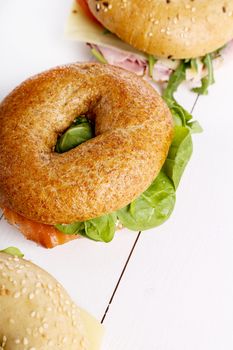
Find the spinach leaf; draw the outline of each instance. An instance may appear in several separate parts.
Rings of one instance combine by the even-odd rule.
[[[171,181],[162,170],[153,182],[148,189],[135,200],[127,206],[117,211],[117,215],[121,223],[126,227],[134,231],[145,230],[155,227],[161,224],[168,219],[172,212],[175,204],[175,190]]]
[[[57,143],[55,148],[56,152],[61,153],[65,152],[71,149],[92,138],[94,135],[91,124],[87,118],[82,116],[78,118],[77,118],[67,131],[58,138]]]
[[[71,234],[69,235],[79,234],[81,230],[85,229],[84,228],[84,226],[83,222],[74,222],[76,223],[66,224],[59,224],[55,225],[55,229],[56,228],[60,231],[65,234]]]
[[[115,232],[115,227],[117,219],[117,217],[115,213],[110,213],[112,214],[105,215],[94,219],[88,220],[84,222],[85,228],[85,233],[84,235],[89,238],[96,241],[109,242],[113,239]]]
[[[171,179],[176,190],[177,188],[185,168],[192,154],[192,140],[190,131],[188,128],[180,126],[175,126],[175,131],[173,140],[171,145],[169,151],[167,158],[163,167],[163,170],[167,176]]]
[[[57,229],[65,234],[77,234],[81,235],[85,237],[96,241],[109,242],[113,239],[115,231],[115,227],[117,219],[115,212],[110,214],[106,215],[96,218],[82,222],[77,222],[70,224],[65,225],[61,224],[55,226]]]
[[[8,247],[8,248],[1,250],[0,251],[1,252],[14,256],[22,258],[23,256],[24,258],[24,255],[18,248],[14,247]]]
[[[186,124],[189,129],[191,133],[199,133],[203,132],[203,130],[199,122],[197,121],[189,121],[191,122],[187,122],[187,124]]]
[[[207,54],[203,59],[204,66],[205,66],[208,72],[207,76],[206,76],[201,80],[202,84],[201,87],[195,88],[194,87],[193,91],[199,94],[206,95],[208,94],[208,90],[209,86],[213,84],[215,82],[214,80],[213,65],[212,58],[212,54]]]

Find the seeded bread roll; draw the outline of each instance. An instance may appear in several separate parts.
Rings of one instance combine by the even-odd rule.
[[[87,64],[75,64],[50,70],[27,80],[12,92],[0,105],[0,205],[9,209],[33,221],[51,225],[83,221],[108,214],[125,206],[147,189],[159,172],[166,158],[172,138],[173,128],[171,113],[162,99],[148,83],[134,74],[116,67],[93,63]],[[89,118],[95,122],[95,137],[62,154],[56,153],[54,149],[58,138],[80,114],[88,114]]]
[[[23,259],[17,258],[4,253],[0,253],[0,349],[9,350],[81,350],[99,350],[99,336],[93,337],[92,331],[86,325],[90,324],[88,316],[84,315],[73,302],[62,286],[49,274],[37,266]],[[96,321],[95,326],[98,334],[101,333],[100,327]]]
[[[87,0],[90,8],[95,17],[108,29],[130,45],[146,53],[161,57],[175,58],[179,59],[199,57],[216,50],[221,47],[233,38],[233,0],[124,0]]]

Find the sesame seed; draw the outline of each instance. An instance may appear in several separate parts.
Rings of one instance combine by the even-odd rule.
[[[48,287],[51,291],[53,288],[51,284],[48,284]]]
[[[23,343],[24,345],[28,345],[29,342],[27,338],[25,336],[23,339]]]
[[[16,338],[18,339],[15,339],[15,342],[14,340],[15,344],[20,344],[20,339]]]
[[[20,292],[17,292],[14,294],[14,298],[19,298],[21,294]]]
[[[30,301],[31,300],[34,298],[34,294],[32,293],[30,293],[28,297],[29,297]]]
[[[33,319],[36,315],[36,311],[32,311],[30,315]]]
[[[64,337],[62,341],[64,345],[67,341],[67,337]]]

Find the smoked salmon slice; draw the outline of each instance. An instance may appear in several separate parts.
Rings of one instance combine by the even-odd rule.
[[[3,208],[4,216],[9,223],[18,227],[19,230],[23,233],[26,238],[35,242],[41,245],[46,248],[52,248],[59,245],[63,244],[79,237],[78,235],[70,235],[62,233],[53,226],[35,222],[22,216],[11,210],[7,208]]]

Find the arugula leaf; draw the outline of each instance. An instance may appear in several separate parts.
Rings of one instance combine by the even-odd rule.
[[[167,86],[162,95],[163,98],[167,104],[172,114],[175,125],[179,126],[188,127],[192,133],[202,132],[202,129],[200,125],[197,121],[193,121],[192,115],[179,104],[174,97],[174,94],[177,90],[179,86],[185,79],[185,72],[187,67],[191,64],[194,59],[190,60],[183,60],[175,71],[171,75]]]
[[[55,226],[58,230],[66,234],[79,234],[85,237],[96,241],[109,242],[113,239],[115,231],[115,227],[117,219],[115,212],[110,214],[106,215],[96,218],[82,222],[78,222],[66,225],[60,224]]]
[[[104,28],[103,33],[104,35],[111,34],[112,34],[112,32],[106,28]]]
[[[71,149],[92,138],[94,135],[91,124],[86,117],[79,117],[69,128],[65,133],[58,138],[57,143],[55,148],[56,152],[61,153],[65,152]]]
[[[193,58],[195,59],[191,59],[190,62],[190,66],[196,73],[198,70],[198,66],[197,59]]]
[[[174,100],[174,94],[177,90],[180,84],[184,81],[186,77],[186,72],[187,64],[183,59],[180,64],[177,68],[171,75],[168,82],[167,86],[162,95],[165,100]]]
[[[207,54],[203,59],[204,66],[207,68],[208,74],[201,80],[202,84],[201,87],[195,88],[194,87],[193,91],[199,94],[206,95],[208,94],[208,90],[209,86],[213,84],[215,82],[214,78],[213,65],[212,58],[212,54]]]
[[[168,155],[163,167],[163,170],[167,176],[171,179],[176,190],[177,188],[185,168],[188,162],[191,157],[193,148],[191,134],[189,129],[185,127],[179,126],[175,126],[175,131],[173,140],[171,145],[169,151]]]
[[[154,66],[157,60],[153,55],[148,55],[148,61],[149,75],[152,79],[153,77],[153,72]]]
[[[0,251],[1,252],[14,256],[20,257],[20,258],[24,257],[24,255],[18,248],[14,247],[8,247],[8,248],[1,250]]]
[[[175,204],[175,190],[171,181],[162,170],[153,182],[148,189],[135,200],[127,206],[117,211],[117,215],[121,223],[126,227],[134,231],[145,230],[155,227],[161,224],[168,219],[172,212]]]
[[[108,62],[105,58],[97,49],[93,48],[91,50],[92,55],[101,63],[103,64],[107,64]]]

